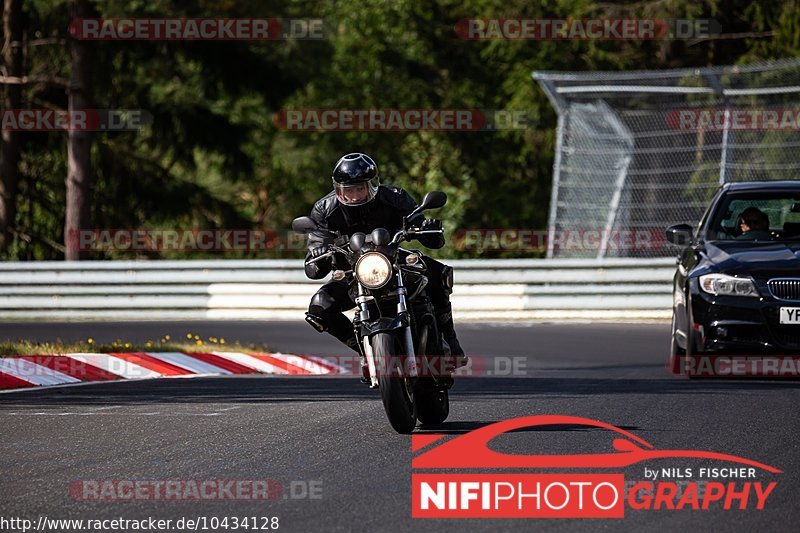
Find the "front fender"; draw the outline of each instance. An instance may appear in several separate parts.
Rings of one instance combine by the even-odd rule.
[[[396,317],[382,317],[366,322],[362,322],[360,326],[362,339],[365,336],[371,337],[379,333],[389,332],[401,329],[409,326],[408,314],[403,314]]]

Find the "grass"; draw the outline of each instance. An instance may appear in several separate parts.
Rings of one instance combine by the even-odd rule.
[[[230,343],[226,342],[224,338],[210,337],[204,340],[197,335],[187,333],[185,337],[173,339],[168,335],[156,341],[146,341],[142,343],[128,342],[118,339],[110,343],[99,343],[91,338],[79,341],[64,342],[59,339],[52,342],[33,342],[22,339],[14,341],[8,340],[0,342],[0,357],[18,355],[41,355],[85,352],[94,353],[127,352],[182,352],[193,353],[217,351],[250,352],[269,352],[270,350],[264,345],[249,344],[245,345],[238,342]]]

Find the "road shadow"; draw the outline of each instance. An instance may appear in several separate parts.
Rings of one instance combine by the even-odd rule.
[[[7,407],[48,405],[62,407],[89,405],[135,405],[185,403],[229,403],[262,404],[293,402],[314,402],[380,400],[379,391],[368,388],[353,378],[240,376],[204,377],[186,379],[166,379],[108,382],[69,387],[38,389],[0,394],[0,409]],[[459,378],[450,392],[452,401],[515,400],[539,400],[547,398],[569,398],[610,395],[749,395],[760,392],[791,391],[800,390],[800,381],[735,380],[691,380],[679,377],[658,379],[624,379],[559,377],[477,378]]]

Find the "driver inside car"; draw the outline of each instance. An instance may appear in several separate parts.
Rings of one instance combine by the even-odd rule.
[[[736,240],[771,240],[772,236],[769,231],[769,218],[764,212],[755,207],[747,207],[740,215],[738,219],[738,223],[741,233]]]
[[[334,190],[316,202],[309,216],[320,229],[337,232],[341,235],[350,236],[357,232],[370,233],[376,228],[383,227],[392,235],[403,227],[403,219],[418,206],[408,193],[399,187],[379,184],[377,165],[368,155],[360,153],[352,153],[344,156],[337,162],[332,175]],[[327,332],[355,351],[359,351],[353,325],[343,312],[355,307],[347,280],[331,280],[321,287],[312,298],[305,320],[320,332]],[[452,268],[423,255],[423,260],[428,270],[430,281],[426,289],[434,309],[439,330],[459,366],[466,364],[466,358],[455,333],[450,300],[452,289]],[[309,236],[304,273],[311,279],[321,279],[334,269],[349,270],[349,265],[337,263],[335,256],[311,263],[309,260],[324,255],[331,240],[324,232],[312,232]],[[420,213],[409,219],[409,226],[429,230],[441,229],[441,221],[426,218]],[[417,238],[422,245],[435,250],[445,245],[443,235],[425,235]]]

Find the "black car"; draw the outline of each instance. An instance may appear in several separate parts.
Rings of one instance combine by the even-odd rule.
[[[666,231],[666,238],[670,243],[687,245],[677,260],[678,265],[673,284],[673,311],[670,365],[673,372],[681,372],[682,356],[704,354],[800,354],[800,181],[730,182],[718,190],[695,233],[688,224],[671,225]]]

